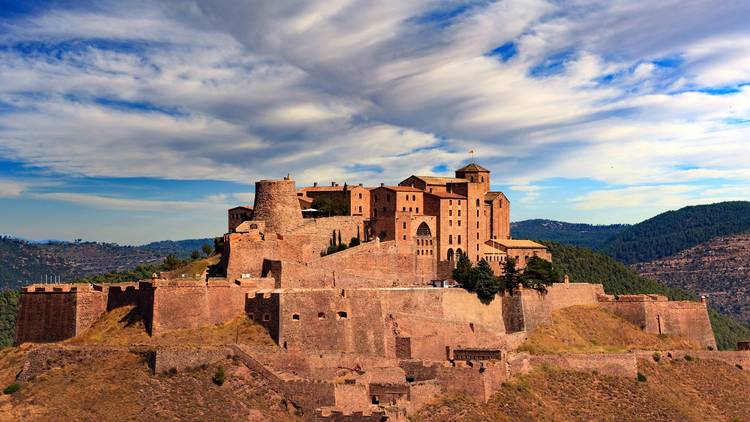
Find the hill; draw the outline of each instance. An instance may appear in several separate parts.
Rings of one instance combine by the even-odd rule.
[[[213,245],[213,239],[195,239],[179,241],[162,241],[140,246],[126,246],[109,243],[78,241],[74,242],[60,242],[34,243],[9,237],[0,237],[0,260],[3,264],[0,268],[0,289],[14,289],[30,282],[38,282],[47,276],[51,282],[52,277],[59,277],[62,282],[108,272],[128,270],[139,265],[157,263],[170,254],[174,254],[180,257],[188,257],[193,250],[199,250],[203,244]]]
[[[712,307],[745,323],[750,323],[750,233],[715,238],[670,256],[643,263],[634,264],[633,268],[641,275],[657,280],[665,285],[707,295]]]
[[[675,211],[666,212],[627,228],[606,241],[600,249],[610,256],[627,264],[652,261],[660,258],[667,257],[716,237],[737,234],[750,230],[750,202],[738,201],[685,207]]]
[[[625,224],[603,225],[597,225],[577,223],[571,223],[542,219],[530,219],[511,223],[511,233],[514,238],[523,239],[544,240],[548,240],[596,249],[602,245],[605,241],[629,227],[630,226]]]
[[[636,421],[750,421],[750,402],[745,390],[750,384],[750,373],[722,362],[707,360],[662,360],[658,362],[639,360],[639,370],[646,379],[641,381],[592,373],[573,372],[550,367],[538,369],[510,381],[486,403],[479,403],[460,397],[448,397],[423,409],[411,420],[420,421],[443,421],[447,420],[480,421],[582,421],[586,420],[609,421],[631,420]]]
[[[572,281],[577,282],[602,283],[606,293],[611,294],[636,294],[641,293],[664,294],[672,300],[697,300],[697,295],[686,290],[669,287],[655,280],[641,276],[632,269],[604,254],[585,248],[547,241],[543,242],[549,249],[553,257],[553,262],[560,272],[569,275]],[[736,341],[750,339],[750,329],[713,309],[709,313],[719,349],[733,349],[736,345]]]

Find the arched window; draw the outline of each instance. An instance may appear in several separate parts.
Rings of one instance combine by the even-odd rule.
[[[460,257],[463,253],[462,249],[460,248],[459,247],[456,251],[456,257]]]
[[[447,258],[449,261],[453,261],[454,259],[454,252],[452,248],[449,248],[447,252]]]
[[[416,232],[417,236],[423,236],[430,237],[431,235],[431,231],[428,225],[424,222],[422,222],[418,227]]]

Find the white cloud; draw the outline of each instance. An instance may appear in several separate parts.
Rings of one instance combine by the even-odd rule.
[[[202,210],[210,210],[218,213],[226,210],[231,205],[225,202],[226,198],[209,197],[190,201],[146,200],[87,194],[64,192],[52,192],[50,193],[37,193],[28,195],[32,198],[47,200],[62,201],[90,207],[101,208],[115,210],[146,211],[169,213]]]
[[[20,182],[5,180],[0,180],[0,198],[11,198],[20,196],[27,188],[26,184]]]

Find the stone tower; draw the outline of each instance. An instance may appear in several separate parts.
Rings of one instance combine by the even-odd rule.
[[[288,177],[282,180],[261,180],[256,182],[255,189],[254,220],[260,220],[265,221],[267,230],[282,233],[286,232],[302,223],[302,215],[296,192],[295,182]]]

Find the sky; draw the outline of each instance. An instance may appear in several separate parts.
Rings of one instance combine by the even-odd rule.
[[[319,182],[394,184],[411,175],[447,175],[472,159],[492,171],[492,187],[510,197],[512,220],[543,218],[600,224],[637,222],[664,211],[689,205],[750,198],[750,1],[521,0],[517,1],[330,0],[313,2],[293,0],[35,1],[0,0],[0,233],[29,239],[92,240],[136,244],[159,240],[216,236],[226,231],[226,208],[252,202],[255,179],[292,176],[299,186]]]

